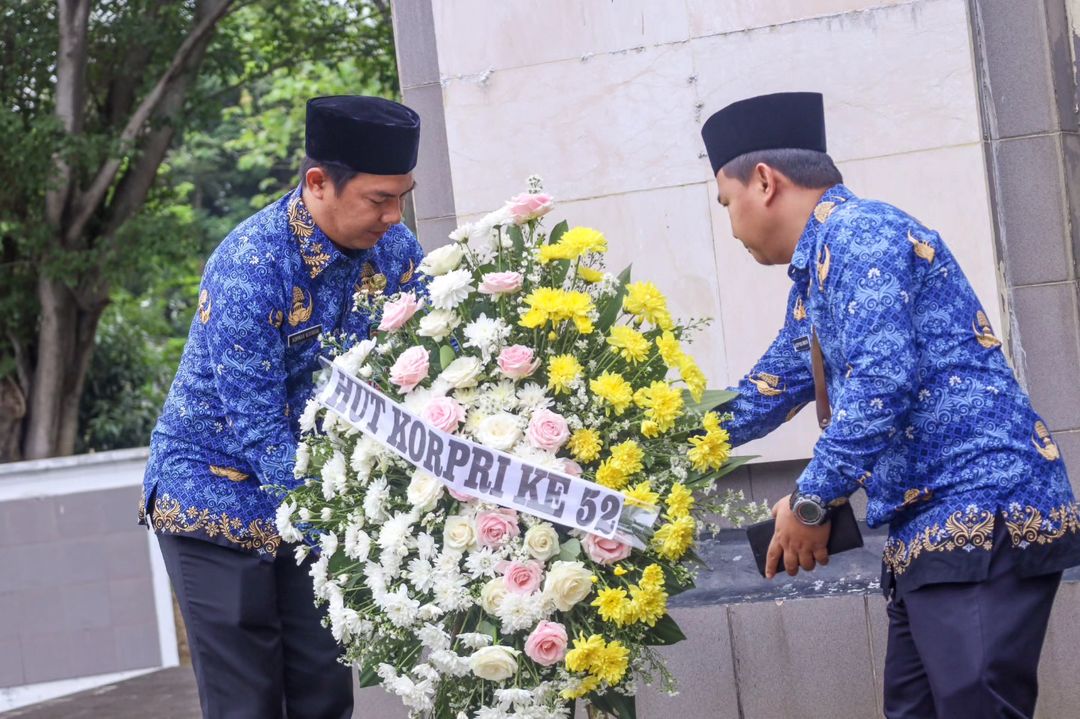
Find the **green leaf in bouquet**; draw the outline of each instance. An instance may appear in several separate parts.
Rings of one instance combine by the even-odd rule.
[[[708,411],[726,403],[738,396],[737,392],[726,390],[706,390],[703,395],[701,401],[694,401],[689,390],[683,390],[684,400],[684,405],[688,410],[699,411]]]
[[[359,671],[359,686],[363,688],[376,686],[381,682],[374,667],[368,666]]]
[[[520,226],[512,225],[507,231],[511,239],[515,256],[520,256],[524,250],[524,235]]]
[[[686,639],[685,635],[675,621],[669,614],[665,614],[650,630],[647,635],[647,640],[649,644],[664,646],[671,645]]]
[[[615,294],[606,301],[600,310],[597,330],[602,334],[607,332],[617,319],[627,292],[627,285],[630,281],[632,264],[626,267],[618,276],[619,287]]]
[[[441,345],[439,351],[439,360],[441,369],[445,370],[453,361],[455,357],[455,353],[452,347],[448,345]]]
[[[493,623],[485,619],[480,621],[476,626],[475,631],[478,633],[490,635],[493,639],[497,639],[498,635],[497,628]]]
[[[684,484],[689,488],[694,489],[698,489],[706,487],[751,461],[758,458],[759,455],[742,456],[730,457],[725,464],[715,471],[700,475],[691,475]]]
[[[557,224],[552,230],[548,239],[548,244],[554,244],[560,241],[562,236],[569,228],[567,221],[564,220]]]
[[[563,561],[575,561],[581,554],[581,548],[580,541],[575,538],[571,538],[562,544],[559,559]]]
[[[588,701],[597,708],[620,719],[636,719],[636,698],[610,691],[603,694],[595,693],[588,695]]]

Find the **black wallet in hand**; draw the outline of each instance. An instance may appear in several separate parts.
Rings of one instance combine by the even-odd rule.
[[[827,549],[829,556],[863,546],[863,539],[851,505],[847,502],[830,510],[831,529]],[[769,520],[751,525],[745,530],[760,574],[764,577],[766,557],[775,530],[775,519]],[[782,558],[777,571],[784,571]]]

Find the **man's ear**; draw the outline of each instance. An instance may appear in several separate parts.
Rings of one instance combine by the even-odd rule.
[[[332,189],[330,180],[322,168],[316,166],[307,170],[304,177],[306,188],[311,195],[320,200],[324,199],[325,195]]]
[[[758,163],[755,167],[750,181],[754,189],[761,193],[765,204],[768,205],[775,199],[778,188],[778,179],[777,174],[773,168],[763,163]]]

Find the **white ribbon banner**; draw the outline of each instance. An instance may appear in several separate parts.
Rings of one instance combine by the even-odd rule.
[[[643,546],[630,529],[630,524],[646,529],[655,521],[656,513],[628,506],[624,517],[623,495],[619,492],[586,480],[525,463],[511,455],[434,428],[372,386],[346,373],[324,359],[322,363],[333,371],[329,380],[319,392],[318,400],[352,426],[368,434],[407,461],[441,479],[456,491],[484,501],[515,509],[561,525]],[[626,526],[617,534],[621,518]]]

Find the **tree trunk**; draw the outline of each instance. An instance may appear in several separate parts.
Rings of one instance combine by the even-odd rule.
[[[0,462],[18,461],[21,457],[20,449],[22,424],[26,413],[26,404],[24,394],[17,381],[10,377],[6,377],[0,381]]]
[[[66,374],[73,358],[73,349],[76,326],[76,305],[72,293],[61,281],[43,276],[38,279],[38,297],[40,305],[40,325],[38,334],[37,361],[33,377],[24,455],[28,459],[46,458],[55,454],[59,436],[60,418]]]

